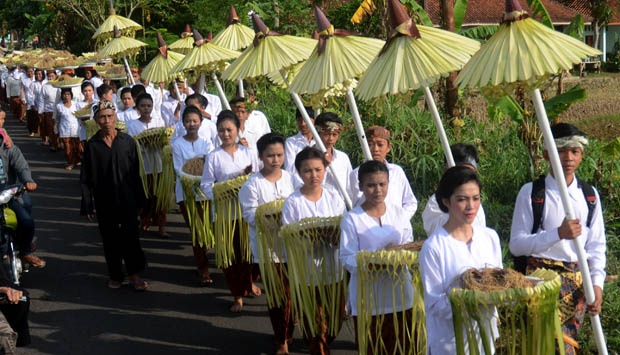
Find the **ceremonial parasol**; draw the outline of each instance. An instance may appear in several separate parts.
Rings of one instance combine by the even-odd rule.
[[[227,22],[227,27],[216,35],[213,39],[213,43],[232,50],[241,51],[250,45],[254,37],[254,31],[241,23],[239,18],[233,5],[231,3],[229,11],[229,14]],[[244,95],[243,84],[243,80],[239,79],[239,95],[243,97]]]
[[[173,77],[173,73],[172,70],[175,65],[185,57],[185,55],[168,50],[161,34],[157,32],[157,37],[159,49],[159,52],[154,59],[151,60],[144,69],[141,75],[144,80],[155,83],[164,82],[169,83]],[[181,97],[178,91],[178,87],[174,85],[177,97]]]
[[[251,46],[246,49],[224,72],[222,76],[224,79],[234,81],[262,76],[272,76],[279,71],[284,81],[288,87],[287,72],[294,66],[309,57],[316,43],[314,39],[301,38],[293,36],[281,35],[269,29],[257,14],[252,14],[253,24],[256,34]],[[311,131],[318,148],[325,152],[325,147],[308,115],[298,94],[291,91],[293,99],[307,125]],[[351,203],[343,183],[338,181],[336,173],[332,174],[338,183],[338,187],[349,208]],[[328,169],[334,169],[330,165]]]
[[[135,83],[131,74],[128,62],[127,61],[127,56],[131,56],[137,54],[142,46],[147,46],[147,44],[133,38],[122,36],[119,30],[115,27],[115,38],[113,39],[98,52],[97,56],[101,58],[106,58],[110,57],[118,60],[122,58],[125,68],[127,74],[130,79],[132,85]]]
[[[569,69],[584,58],[602,53],[569,36],[553,30],[530,18],[522,8],[518,0],[506,0],[506,12],[499,29],[481,48],[464,67],[456,80],[463,86],[480,87],[491,92],[509,93],[517,87],[530,91],[540,127],[543,133],[545,145],[560,193],[567,220],[576,218],[568,193],[567,185],[538,85],[548,77]],[[587,256],[582,245],[581,238],[577,238],[572,241],[578,257],[587,303],[592,303],[595,299]],[[600,354],[607,354],[606,347],[599,316],[590,316],[598,349]]]
[[[366,160],[372,159],[351,86],[353,80],[363,74],[366,69],[385,43],[381,40],[353,35],[353,33],[343,30],[335,30],[321,10],[315,6],[315,15],[318,27],[319,41],[314,51],[291,83],[290,91],[300,94],[308,94],[322,98],[324,94],[338,85],[343,85],[345,90],[359,140]]]
[[[168,48],[176,52],[181,53],[185,55],[189,54],[193,48],[194,42],[193,34],[188,24],[186,24],[184,32],[181,33],[181,38],[171,44]]]
[[[226,109],[231,109],[222,87],[217,77],[216,72],[222,72],[226,65],[226,61],[234,59],[238,57],[241,53],[211,43],[211,34],[205,39],[198,31],[194,30],[193,35],[195,42],[195,46],[190,53],[173,68],[173,73],[187,72],[193,70],[200,73],[200,81],[199,92],[204,89],[205,81],[205,74],[210,74],[215,83],[221,100]]]
[[[389,94],[396,95],[423,87],[425,97],[432,114],[448,164],[454,167],[454,162],[447,137],[432,94],[428,87],[441,76],[460,69],[481,46],[478,42],[450,32],[432,27],[418,25],[411,19],[400,1],[396,0],[389,0],[388,5],[389,16],[392,28],[388,39],[383,49],[370,65],[360,80],[356,89],[357,94],[360,99],[367,101],[373,98]]]
[[[109,7],[110,15],[106,19],[97,29],[91,39],[97,39],[97,43],[103,44],[115,37],[115,27],[120,31],[122,35],[129,37],[134,37],[135,32],[142,29],[142,26],[134,21],[125,17],[117,15],[113,5],[113,0],[109,0],[110,4],[110,9]]]

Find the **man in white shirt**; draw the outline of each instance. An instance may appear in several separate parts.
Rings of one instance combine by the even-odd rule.
[[[286,139],[285,144],[285,169],[293,175],[297,174],[294,163],[297,154],[307,146],[314,146],[315,142],[310,129],[303,118],[299,109],[296,109],[296,122],[298,129],[298,133]],[[314,124],[315,118],[314,110],[310,107],[304,107],[312,123]]]
[[[187,97],[181,110],[184,110],[188,106],[193,106],[199,109],[203,117],[200,127],[198,131],[198,136],[210,142],[214,147],[218,147],[220,144],[217,132],[216,122],[217,116],[211,116],[206,110],[208,107],[210,102],[202,95],[198,94],[192,94]],[[182,120],[179,120],[175,128],[175,131],[172,139],[174,140],[185,135],[186,131],[184,126]]]
[[[247,107],[245,98],[241,97],[235,97],[229,101],[232,110],[239,119],[241,124],[238,135],[239,139],[239,143],[256,150],[256,143],[264,134],[272,132],[266,117],[262,112],[254,110],[250,112]]]
[[[410,220],[416,212],[418,203],[414,195],[410,184],[403,169],[399,166],[388,162],[386,158],[391,149],[391,134],[386,128],[379,126],[373,126],[368,128],[365,132],[373,160],[381,162],[387,166],[389,173],[389,186],[385,202],[402,208],[406,217]],[[350,173],[349,192],[353,205],[361,205],[365,200],[362,191],[360,191],[358,178],[359,166]]]
[[[512,254],[517,257],[526,256],[526,274],[538,268],[552,269],[560,274],[562,281],[559,306],[562,329],[565,338],[576,339],[586,311],[591,315],[599,314],[601,310],[603,287],[606,275],[606,242],[603,218],[599,193],[593,188],[594,196],[586,201],[584,182],[578,180],[575,173],[583,158],[584,149],[588,142],[584,134],[574,126],[561,122],[551,127],[567,185],[569,197],[575,211],[575,219],[567,220],[553,168],[544,179],[544,193],[542,211],[540,211],[541,222],[536,227],[533,205],[533,183],[527,183],[521,188],[516,201],[509,245]],[[595,297],[593,304],[586,304],[582,280],[579,270],[577,252],[572,241],[580,236],[588,259]],[[566,354],[575,354],[574,342],[565,341]],[[545,150],[542,155],[548,162],[550,154]],[[587,204],[595,204],[592,209]]]

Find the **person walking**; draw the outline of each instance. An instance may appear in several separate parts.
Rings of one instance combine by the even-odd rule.
[[[149,284],[138,275],[146,268],[146,259],[139,240],[138,217],[138,210],[143,206],[146,199],[139,172],[139,160],[137,146],[133,138],[115,129],[116,113],[114,103],[105,99],[94,105],[94,118],[100,129],[87,143],[85,147],[80,179],[82,186],[82,199],[81,214],[86,216],[90,222],[94,219],[96,210],[97,221],[102,238],[105,257],[109,275],[108,287],[114,289],[120,288],[125,278],[122,267],[124,262],[130,285],[137,291],[145,291]]]

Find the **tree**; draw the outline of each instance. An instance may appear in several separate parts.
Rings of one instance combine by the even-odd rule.
[[[600,49],[601,47],[599,43],[600,39],[600,31],[603,27],[607,26],[614,14],[614,12],[607,0],[590,0],[589,2],[591,11],[593,17],[592,26],[594,33],[594,47]]]

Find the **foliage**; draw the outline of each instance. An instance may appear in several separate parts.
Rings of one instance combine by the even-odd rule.
[[[499,29],[499,25],[490,25],[486,26],[478,26],[466,29],[461,31],[460,34],[466,37],[474,39],[482,40],[486,40],[492,36]]]
[[[577,14],[571,21],[571,23],[564,29],[564,33],[568,35],[577,39],[582,40],[584,37],[584,23],[583,18],[581,14]]]
[[[547,10],[541,0],[527,0],[528,4],[532,10],[533,14],[529,14],[533,17],[540,18],[541,23],[554,30],[553,22]]]
[[[455,29],[454,31],[458,33],[461,31],[461,27],[465,17],[467,6],[468,1],[466,0],[457,0],[455,1],[454,10],[454,17]]]

